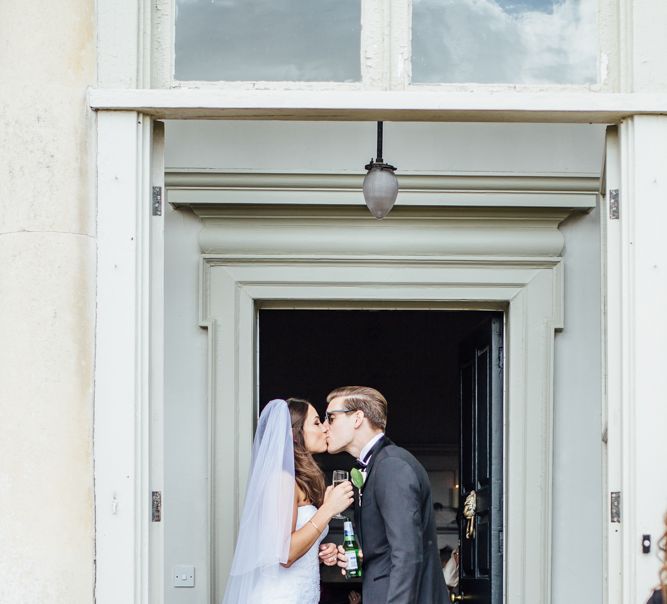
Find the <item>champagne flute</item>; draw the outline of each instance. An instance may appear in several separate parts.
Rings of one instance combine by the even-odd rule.
[[[335,487],[339,484],[348,480],[349,480],[349,473],[344,470],[334,470],[332,474],[332,486]],[[332,519],[344,520],[348,519],[340,513],[333,516]]]

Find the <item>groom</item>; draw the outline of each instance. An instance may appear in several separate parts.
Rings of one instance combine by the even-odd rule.
[[[387,402],[380,392],[370,387],[351,386],[336,389],[328,395],[326,417],[328,453],[334,454],[345,451],[357,458],[357,464],[366,476],[360,499],[362,505],[355,508],[355,523],[363,554],[363,603],[372,604],[444,604],[446,591],[438,551],[429,479],[423,466],[406,450],[397,446],[384,435],[387,417]],[[346,568],[345,555],[339,552],[339,566]]]

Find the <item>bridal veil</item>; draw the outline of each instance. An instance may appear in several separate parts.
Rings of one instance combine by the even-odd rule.
[[[257,601],[252,597],[279,571],[281,563],[287,562],[292,528],[295,482],[293,442],[290,415],[287,403],[283,400],[276,399],[269,402],[260,416],[253,446],[251,467],[235,552],[224,597],[223,604],[250,604]]]

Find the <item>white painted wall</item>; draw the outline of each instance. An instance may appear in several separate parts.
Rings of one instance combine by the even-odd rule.
[[[165,604],[207,603],[208,566],[208,441],[209,437],[207,383],[207,330],[198,327],[199,247],[197,235],[201,227],[199,219],[188,210],[175,210],[167,204],[165,208],[165,308],[164,491],[164,523]],[[193,564],[195,569],[195,588],[174,588],[172,568],[178,564]]]
[[[95,40],[94,3],[89,0],[66,0],[56,3],[2,3],[0,89],[0,291],[0,414],[3,418],[0,443],[0,601],[4,604],[32,602],[85,604],[93,601],[94,567],[93,468],[92,448],[93,348],[95,300],[94,118],[86,103],[86,89],[95,79]]]
[[[560,230],[565,235],[564,262],[564,329],[555,335],[554,389],[554,428],[552,594],[554,603],[579,602],[603,604],[603,537],[605,528],[602,444],[602,324],[600,211],[597,209],[587,214],[574,215],[562,224]]]
[[[604,128],[598,125],[528,124],[401,123],[388,122],[384,124],[384,159],[398,168],[397,175],[406,172],[521,174],[599,174],[602,166],[602,144]],[[364,166],[376,153],[376,127],[374,122],[290,122],[224,121],[169,121],[166,126],[168,141],[165,164],[167,168],[229,170],[320,172],[364,172]]]

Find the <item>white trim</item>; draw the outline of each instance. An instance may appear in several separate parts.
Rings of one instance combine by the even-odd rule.
[[[97,115],[98,290],[97,295],[94,443],[96,538],[96,575],[95,598],[101,604],[115,604],[119,602],[147,602],[149,587],[149,459],[149,377],[150,319],[149,300],[150,224],[146,210],[150,181],[151,119],[132,112],[103,113]]]
[[[307,87],[314,89],[339,89],[343,90],[380,89],[385,88],[388,75],[387,64],[388,52],[384,13],[385,0],[361,0],[360,5],[361,32],[360,37],[360,62],[361,82],[330,82],[326,83],[318,82],[306,83]],[[267,87],[284,87],[278,82],[266,82]],[[284,83],[289,87],[300,87],[298,82]],[[237,86],[245,87],[248,82],[238,82]]]
[[[194,89],[212,91],[310,91],[326,95],[333,91],[340,92],[350,91],[363,92],[383,91],[390,92],[408,91],[414,94],[422,93],[437,94],[465,93],[470,95],[478,93],[550,93],[555,95],[576,93],[583,94],[597,94],[613,92],[605,88],[601,88],[597,85],[557,84],[467,83],[394,83],[394,88],[389,88],[378,78],[369,79],[368,82],[312,81],[262,80],[176,80],[172,82],[153,86],[154,89]],[[379,54],[371,59],[378,61],[386,60]],[[394,59],[395,66],[399,59]],[[386,70],[391,67],[387,63]],[[393,27],[394,31],[401,28]]]
[[[602,499],[604,508],[600,513],[604,523],[603,532],[606,547],[603,547],[604,580],[603,591],[603,601],[612,604],[622,604],[622,542],[621,523],[610,523],[610,492],[621,491],[621,450],[620,446],[622,425],[621,418],[622,384],[622,353],[621,315],[623,292],[621,273],[620,220],[609,217],[610,190],[620,189],[620,151],[617,127],[609,127],[606,138],[605,182],[602,205],[602,222],[603,288],[605,292],[602,313],[603,320],[602,331],[604,342],[603,373],[605,380],[602,400],[607,402],[603,407],[603,461],[607,476],[603,483],[604,492]]]
[[[151,74],[150,86],[154,88],[163,88],[171,85],[173,76],[173,64],[172,60],[173,54],[175,30],[175,19],[171,18],[175,0],[155,0],[150,2],[151,8],[150,70]],[[99,0],[112,2],[117,0]]]
[[[635,531],[636,499],[635,452],[636,442],[635,413],[633,409],[636,374],[636,365],[637,353],[635,345],[637,338],[635,331],[635,311],[636,289],[634,268],[635,252],[634,211],[630,211],[630,204],[634,203],[636,193],[635,172],[635,144],[634,120],[628,120],[619,129],[621,164],[620,183],[622,187],[624,207],[619,229],[620,241],[619,249],[621,294],[620,303],[621,368],[620,435],[619,446],[620,466],[621,516],[622,520],[621,533],[622,552],[621,587],[620,593],[622,602],[638,601],[636,594],[636,558],[631,538]]]
[[[574,208],[588,210],[596,206],[600,185],[600,176],[570,175],[442,174],[400,173],[399,178],[400,195],[397,206],[449,206]],[[187,205],[263,203],[273,205],[288,204],[311,205],[343,205],[358,206],[362,204],[362,184],[365,173],[274,173],[199,171],[173,170],[166,173],[169,202],[176,206]]]
[[[313,270],[307,266],[262,267],[254,264],[211,266],[212,305],[218,308],[232,305],[237,321],[233,330],[227,329],[227,351],[252,341],[254,302],[263,300],[288,299],[293,307],[300,307],[312,300],[363,300],[372,305],[377,301],[393,300],[398,307],[401,301],[435,302],[469,300],[509,301],[509,362],[510,379],[507,457],[507,508],[511,510],[506,529],[507,565],[507,603],[541,602],[547,604],[550,600],[551,489],[549,461],[551,457],[544,449],[550,446],[550,412],[545,413],[545,407],[551,403],[545,383],[551,374],[550,356],[544,348],[553,343],[553,322],[533,307],[541,302],[550,308],[553,295],[551,289],[560,280],[541,275],[551,273],[552,269],[507,271],[514,285],[488,283],[490,277],[477,274],[467,266],[452,267],[432,266],[422,270],[396,264],[387,268],[363,262],[354,266],[317,268],[322,283],[308,282]],[[216,598],[221,596],[224,583],[224,569],[228,568],[238,519],[229,514],[230,506],[218,503],[214,531],[218,556],[215,567],[218,572]],[[234,363],[216,364],[219,380],[236,387],[233,392],[219,391],[210,405],[228,410],[239,400],[252,400],[240,397],[241,391],[252,389],[250,355],[242,355],[241,363],[246,369],[235,368]],[[247,473],[247,462],[238,460],[233,472],[227,467],[215,469],[219,480],[225,479],[225,493],[218,489],[215,498],[219,502],[226,501],[230,481],[236,486],[231,496],[243,494],[243,479]],[[222,443],[226,451],[241,434],[252,434],[252,418],[238,419],[237,424],[219,423],[215,442]],[[524,276],[532,275],[536,280],[517,285],[521,271]],[[233,298],[224,295],[223,290],[240,292]],[[365,277],[370,271],[377,275],[370,284]],[[222,317],[218,320],[221,333],[227,323]],[[472,279],[478,283],[461,283],[461,279]],[[497,269],[487,269],[487,273],[502,272]],[[238,510],[241,504],[239,500],[232,509]]]
[[[552,265],[563,247],[564,239],[557,226],[570,213],[564,210],[524,209],[431,208],[425,209],[396,208],[386,219],[378,221],[369,214],[365,207],[351,208],[309,207],[231,207],[223,208],[194,206],[193,210],[205,220],[198,239],[202,252],[210,257],[261,259],[269,255],[274,259],[351,262],[360,254],[377,262],[408,261],[428,262],[447,261],[473,264],[509,261],[518,264]],[[356,241],[350,242],[346,233]]]
[[[323,120],[459,121],[569,122],[616,123],[625,117],[635,114],[667,114],[667,94],[633,93],[568,93],[556,94],[548,92],[532,93],[525,92],[469,93],[453,92],[379,91],[349,92],[277,91],[257,90],[251,91],[188,89],[150,90],[89,89],[89,106],[96,110],[133,110],[168,119],[201,118],[222,118]]]
[[[667,206],[664,202],[667,185],[667,116],[646,117],[638,116],[624,122],[619,128],[621,169],[621,206],[619,240],[613,241],[616,258],[620,258],[620,325],[613,326],[615,333],[620,334],[621,354],[620,440],[614,450],[619,460],[622,497],[622,569],[622,602],[643,602],[648,598],[651,586],[656,584],[659,562],[655,555],[657,545],[652,546],[652,555],[641,554],[641,539],[643,534],[651,534],[655,545],[664,530],[662,520],[667,499],[667,482],[661,479],[656,464],[667,457],[667,440],[664,436],[664,428],[667,424],[667,407],[664,403],[667,381],[664,335],[667,331],[667,317],[664,310],[664,301],[667,297],[667,280],[664,273],[667,260],[663,226],[667,220]]]
[[[164,244],[164,220],[166,199],[164,181],[164,124],[160,122],[153,122],[153,130],[151,156],[151,185],[162,188],[162,210],[160,215],[153,215],[151,210],[150,224],[150,323],[150,429],[147,434],[150,450],[150,491],[160,491],[164,502],[164,361],[165,357],[164,344]],[[148,600],[153,604],[163,604],[165,600],[164,537],[164,509],[161,521],[157,522],[150,522],[149,546],[150,579]]]
[[[242,208],[240,217],[231,209],[214,210],[206,208],[201,240],[203,254],[201,292],[202,324],[215,325],[220,355],[212,355],[210,369],[217,385],[212,391],[211,410],[222,410],[213,435],[214,465],[211,472],[219,486],[213,490],[215,568],[217,572],[213,595],[216,600],[222,596],[225,576],[231,560],[248,463],[255,405],[246,404],[254,397],[255,359],[253,349],[256,306],[279,303],[294,308],[353,303],[358,307],[393,306],[468,307],[478,305],[508,309],[506,427],[506,602],[513,604],[539,602],[549,604],[551,596],[551,503],[553,343],[554,330],[562,326],[562,274],[559,254],[564,243],[557,226],[567,213],[545,219],[540,211],[533,222],[520,212],[516,216],[519,228],[513,237],[524,238],[527,257],[518,259],[505,256],[506,248],[493,236],[474,238],[478,256],[465,257],[448,248],[447,237],[438,238],[429,257],[401,253],[415,243],[414,226],[420,231],[432,226],[433,216],[415,215],[380,223],[369,219],[370,228],[361,236],[350,224],[364,219],[345,215],[333,220],[333,208],[324,222],[318,207],[314,217],[285,207],[268,214],[263,209]],[[492,227],[494,220],[472,209],[473,214],[453,220],[471,220],[481,230]],[[299,243],[306,234],[319,242],[317,251],[304,252]],[[396,249],[393,254],[383,246],[385,228]],[[436,226],[450,235],[446,216]],[[504,226],[512,230],[509,211]],[[228,239],[233,232],[241,233],[232,242]],[[531,229],[541,236],[531,237]]]
[[[393,90],[404,90],[410,86],[412,69],[412,0],[388,0],[388,11],[386,27],[388,31],[389,45],[387,50],[389,61],[389,73],[386,79],[387,84],[386,88]]]

